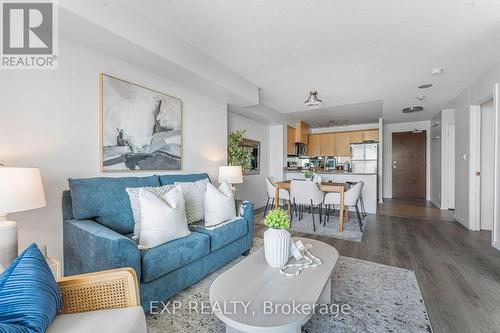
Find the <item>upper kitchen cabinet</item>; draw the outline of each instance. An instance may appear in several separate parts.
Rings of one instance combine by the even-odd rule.
[[[337,148],[335,142],[335,134],[333,133],[325,133],[320,136],[321,154],[323,156],[336,156]]]
[[[295,155],[296,153],[295,149],[295,145],[296,129],[290,126],[288,126],[287,129],[287,154],[290,155]]]
[[[379,140],[379,131],[376,129],[372,130],[367,130],[363,131],[363,141],[374,141],[378,142]]]
[[[297,124],[295,131],[295,142],[299,143],[308,144],[309,128],[309,124],[303,121],[298,121]]]
[[[322,148],[321,143],[321,141],[323,134],[310,134],[308,139],[307,154],[307,155],[312,157],[323,156],[321,148]]]
[[[350,155],[350,145],[351,141],[350,132],[339,132],[335,134],[336,156],[343,157],[349,157]]]
[[[353,132],[349,132],[350,139],[350,143],[362,143],[364,139],[364,131],[351,131]]]

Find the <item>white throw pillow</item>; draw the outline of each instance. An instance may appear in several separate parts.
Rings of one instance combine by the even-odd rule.
[[[235,218],[236,216],[236,212],[234,194],[228,183],[224,181],[218,189],[211,184],[207,184],[205,199],[205,226],[207,227],[216,225]]]
[[[144,249],[155,247],[169,241],[187,236],[191,233],[187,225],[184,200],[182,189],[179,185],[160,197],[144,189],[140,189],[141,220],[140,229],[139,246]]]
[[[208,178],[206,178],[201,180],[193,182],[175,182],[175,185],[181,185],[184,195],[186,211],[187,220],[189,224],[202,220],[204,217],[204,199],[207,185],[209,182]]]
[[[140,229],[141,213],[139,195],[141,189],[144,189],[158,196],[160,196],[166,193],[172,189],[176,185],[163,185],[165,186],[148,187],[126,188],[126,191],[129,197],[130,202],[134,221],[134,230],[133,239],[138,239],[140,234]]]

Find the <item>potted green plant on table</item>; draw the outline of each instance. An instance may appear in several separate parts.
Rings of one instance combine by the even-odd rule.
[[[270,211],[264,220],[264,224],[269,227],[264,233],[264,243],[265,259],[270,266],[276,268],[281,268],[287,263],[289,256],[291,237],[290,233],[286,230],[290,225],[289,217],[287,212],[281,208],[277,208]]]
[[[304,172],[304,176],[306,180],[308,180],[312,181],[314,176],[314,173],[311,171],[308,170]]]

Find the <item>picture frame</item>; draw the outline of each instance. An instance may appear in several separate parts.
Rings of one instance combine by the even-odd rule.
[[[183,103],[181,99],[101,72],[99,77],[100,97],[100,172],[162,171],[182,171],[183,163],[183,137],[182,133],[183,125]]]
[[[242,145],[245,147],[249,148],[251,152],[251,169],[243,172],[244,175],[256,175],[260,174],[261,150],[261,142],[259,141],[246,138],[244,138]]]

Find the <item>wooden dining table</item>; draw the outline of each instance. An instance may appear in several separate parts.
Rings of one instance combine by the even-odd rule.
[[[344,193],[347,187],[348,187],[347,183],[331,182],[321,182],[318,186],[321,191],[328,193],[339,193],[340,197],[339,222],[339,231],[343,232],[344,227],[343,225],[344,215]],[[275,208],[279,207],[279,189],[285,189],[289,191],[290,189],[291,180],[287,180],[285,181],[278,181],[274,183],[275,187]],[[346,208],[346,218],[348,215],[347,206]],[[289,207],[290,210],[290,204]]]

